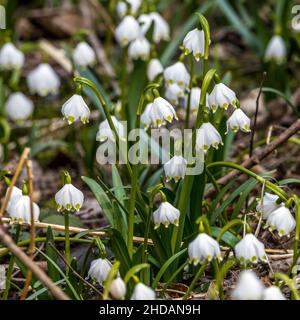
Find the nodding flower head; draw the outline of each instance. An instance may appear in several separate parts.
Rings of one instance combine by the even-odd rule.
[[[276,195],[271,194],[266,192],[262,199],[257,205],[256,208],[257,211],[263,214],[263,218],[266,219],[268,218],[271,213],[281,206],[281,204],[277,204],[277,200],[280,198]]]
[[[179,179],[184,178],[186,170],[187,164],[187,163],[186,159],[181,156],[176,156],[176,155],[164,164],[164,169],[166,177],[167,182],[171,180],[171,179],[175,179],[173,180],[178,183]]]
[[[0,53],[0,69],[5,70],[21,69],[24,64],[25,58],[23,53],[14,46],[15,45],[11,43],[7,43],[1,48]]]
[[[100,284],[102,284],[107,278],[111,269],[112,265],[109,260],[105,258],[106,259],[98,258],[100,259],[93,260],[91,263],[90,268],[88,272],[88,277],[91,278],[96,281]]]
[[[184,96],[184,92],[182,88],[180,87],[175,83],[174,83],[170,85],[169,85],[166,90],[165,95],[166,99],[172,103],[172,104],[177,105],[178,105],[178,102],[179,98],[183,98]]]
[[[111,141],[115,141],[116,138],[114,132],[112,131],[110,126],[108,120],[104,120],[104,121],[100,123],[96,138],[96,140],[102,142],[108,139]],[[120,139],[125,139],[125,129],[122,123],[120,121],[119,122],[115,116],[111,116],[112,121],[115,127],[117,133]]]
[[[131,42],[128,49],[128,53],[131,58],[135,60],[137,59],[146,60],[149,58],[150,52],[150,44],[148,40],[144,37],[143,36],[137,38]]]
[[[134,17],[129,15],[126,15],[121,22],[117,27],[115,33],[116,38],[120,45],[120,46],[124,47],[128,45],[131,42],[139,37],[140,33],[140,28],[138,23]]]
[[[159,74],[163,73],[163,67],[161,63],[158,59],[151,59],[149,62],[147,69],[147,76],[149,81],[153,81]]]
[[[222,140],[222,139],[219,133],[215,128],[213,125],[208,122],[207,123],[203,123],[199,129],[197,131],[196,144],[196,148],[201,151],[207,152],[208,150],[211,146],[216,149],[218,149],[219,144],[223,145]]]
[[[286,300],[286,298],[285,297],[277,286],[271,286],[265,289],[264,288],[263,295],[263,300]]]
[[[85,68],[94,64],[96,59],[95,53],[91,46],[87,43],[82,41],[83,42],[78,43],[73,52],[73,59],[75,64],[81,66],[79,67]]]
[[[182,62],[176,62],[176,63],[168,67],[164,70],[164,78],[165,80],[167,85],[171,85],[171,84],[175,83],[181,87],[182,88],[188,87],[190,79],[190,76],[185,66]]]
[[[142,0],[127,0],[126,2],[124,1],[119,1],[117,4],[117,13],[120,18],[123,18],[127,13],[132,15],[136,15],[139,9],[142,2]]]
[[[281,205],[268,216],[266,224],[268,225],[271,230],[277,230],[279,236],[289,235],[295,228],[296,226],[296,222],[294,218],[289,209],[284,206],[285,205]]]
[[[126,289],[126,285],[124,281],[119,277],[118,277],[112,281],[110,286],[109,291],[113,298],[118,299],[123,299],[125,296],[127,291]]]
[[[183,41],[184,53],[187,55],[191,53],[193,54],[196,60],[197,61],[201,60],[199,59],[204,56],[205,44],[205,38],[204,31],[197,28],[196,28],[189,32],[188,32]]]
[[[30,117],[33,111],[34,107],[33,102],[21,92],[16,92],[11,94],[10,95],[6,103],[6,112],[8,116],[11,120],[16,121],[24,120]]]
[[[270,40],[267,46],[265,53],[265,60],[268,61],[272,60],[279,64],[283,63],[286,60],[287,52],[285,43],[281,36],[277,35],[274,35]]]
[[[231,105],[235,107],[237,105],[238,101],[236,96],[233,90],[232,90],[228,87],[222,83],[218,83],[217,85],[216,83],[211,93],[209,94],[208,101],[210,109],[214,112],[220,107],[226,110]]]
[[[234,132],[236,132],[239,130],[243,131],[243,132],[247,133],[251,131],[250,126],[250,120],[244,112],[239,108],[237,109],[236,109],[227,121],[227,132],[230,130]]]
[[[151,288],[142,283],[138,283],[135,287],[133,293],[131,297],[131,300],[155,300],[156,298],[155,291]]]
[[[62,113],[64,117],[68,122],[70,125],[74,122],[79,120],[84,124],[88,123],[90,115],[90,111],[87,105],[83,99],[81,95],[75,94],[71,97],[63,104],[62,109]]]
[[[197,87],[193,87],[192,89],[191,87],[190,98],[190,109],[192,113],[196,113],[198,110],[200,102],[201,90],[201,89]],[[206,94],[206,106],[204,107],[208,108],[209,107],[208,102],[208,94]],[[188,99],[186,99],[186,102],[188,102]]]
[[[158,228],[162,223],[166,228],[170,225],[168,224],[173,224],[178,227],[179,221],[180,211],[169,203],[170,202],[165,201],[160,204],[160,205],[158,209],[153,212],[153,218],[155,226],[155,228]]]

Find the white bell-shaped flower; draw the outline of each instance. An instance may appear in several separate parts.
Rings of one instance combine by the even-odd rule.
[[[153,42],[158,43],[162,40],[168,41],[170,37],[170,29],[168,24],[159,13],[155,12],[153,12],[148,14],[143,14],[139,16],[138,20],[141,26],[141,32],[145,35],[149,29],[152,23],[153,23],[154,27],[153,28]]]
[[[178,105],[178,99],[184,97],[184,92],[182,88],[177,85],[176,83],[172,83],[174,84],[169,85],[166,90],[165,94],[165,98],[173,104],[176,105]]]
[[[49,94],[56,94],[58,91],[60,84],[60,80],[59,78],[53,69],[50,65],[46,63],[42,63],[29,73],[27,79],[27,83],[31,93],[36,94],[37,94],[43,97],[48,95]]]
[[[107,120],[101,122],[96,136],[96,140],[102,142],[108,139],[112,140],[110,141],[115,141],[115,137],[114,133],[111,129],[109,124]],[[114,125],[118,135],[120,139],[125,139],[125,129],[122,123],[117,120],[115,116],[111,116],[112,121]]]
[[[201,233],[189,244],[188,249],[188,254],[191,262],[195,265],[199,264],[198,263],[202,264],[206,261],[210,262],[213,258],[216,258],[220,260],[222,259],[219,245],[217,241],[205,233]]]
[[[158,98],[155,98],[152,104],[151,108],[149,108],[147,114],[144,115],[143,120],[147,122],[151,121],[153,127],[159,127],[167,122],[171,123],[175,117],[176,121],[178,119],[177,115],[172,105],[166,100],[161,97],[156,97]],[[146,120],[145,117],[149,117]]]
[[[96,59],[95,53],[92,47],[87,43],[82,41],[83,42],[78,43],[75,48],[73,52],[73,59],[75,64],[83,68],[85,68],[94,64]]]
[[[161,63],[158,59],[151,59],[148,65],[147,70],[147,77],[149,81],[153,81],[159,74],[163,73],[163,67]]]
[[[33,102],[21,92],[17,92],[10,94],[6,103],[6,112],[9,118],[14,121],[24,120],[30,117],[33,111],[34,107]]]
[[[119,1],[117,4],[117,13],[120,18],[122,18],[128,13],[132,15],[136,15],[139,9],[142,2],[141,0],[127,0],[128,5],[123,1]]]
[[[110,286],[109,291],[113,298],[118,299],[123,299],[125,296],[127,291],[126,289],[126,285],[124,281],[119,277],[118,277],[112,281]]]
[[[236,132],[239,130],[240,130],[247,133],[251,131],[250,126],[250,120],[244,112],[239,108],[232,113],[232,114],[227,121],[227,132],[230,130],[234,132]]]
[[[183,41],[184,53],[187,55],[191,53],[193,54],[197,62],[198,61],[199,61],[202,56],[204,56],[205,42],[205,38],[204,31],[197,28],[196,28],[189,32],[188,32]]]
[[[101,284],[106,280],[112,267],[112,265],[109,260],[105,258],[106,259],[98,258],[100,259],[93,260],[91,263],[90,268],[88,272],[88,278],[91,278]]]
[[[30,224],[31,223],[30,204],[30,197],[27,195],[23,195],[19,197],[18,197],[14,203],[12,203],[10,207],[8,212],[11,219],[20,222],[25,222]],[[33,210],[34,220],[37,221],[39,217],[40,211],[39,206],[35,203],[33,203]]]
[[[276,195],[274,195],[269,193],[265,193],[261,202],[260,200],[258,204],[257,203],[256,209],[257,211],[262,213],[264,219],[267,219],[271,213],[281,206],[280,204],[277,204],[277,200],[280,198]]]
[[[22,190],[20,188],[13,186],[11,194],[9,199],[8,202],[6,210],[10,215],[12,213],[11,209],[15,203],[16,203],[18,199],[22,197]]]
[[[115,31],[115,36],[121,47],[124,47],[134,40],[138,38],[140,34],[140,29],[139,24],[133,16],[128,15],[123,18],[123,19],[117,27]]]
[[[235,288],[232,293],[232,299],[235,300],[261,300],[263,295],[264,290],[264,286],[258,278],[255,273],[249,270],[246,270],[241,272]]]
[[[286,300],[286,298],[285,297],[277,286],[271,286],[267,288],[263,291],[263,300]]]
[[[188,86],[189,84],[190,79],[190,75],[187,70],[185,66],[182,62],[176,62],[176,63],[168,67],[164,70],[164,78],[168,86],[169,85],[175,83],[179,85],[180,87],[184,88]]]
[[[270,40],[267,46],[265,53],[265,59],[266,61],[273,60],[279,64],[280,64],[285,61],[287,54],[286,46],[284,41],[281,36],[277,35],[274,35]]]
[[[156,298],[155,291],[151,288],[142,283],[138,283],[135,287],[133,293],[131,297],[131,300],[155,300]]]
[[[145,37],[141,36],[143,37],[139,37],[131,42],[128,49],[128,53],[131,58],[135,60],[138,59],[144,60],[144,61],[148,59],[150,54],[150,44],[148,40]]]
[[[190,108],[191,112],[196,113],[198,110],[200,102],[201,93],[201,89],[197,87],[196,87],[191,88],[190,96],[191,94],[190,101]],[[208,107],[208,94],[206,94],[206,107]],[[186,106],[188,102],[188,98],[186,98]]]
[[[153,212],[153,218],[155,226],[155,229],[159,227],[162,223],[166,228],[170,225],[168,224],[173,224],[178,227],[179,221],[180,211],[169,203],[170,202],[165,201],[160,204],[160,205],[158,209]]]
[[[214,113],[217,109],[219,107],[224,109],[227,110],[228,106],[231,105],[235,107],[238,101],[236,95],[233,90],[232,90],[224,84],[222,83],[218,83],[217,85],[216,83],[212,91],[209,95],[208,100],[209,106]]]
[[[235,254],[238,260],[242,263],[256,263],[259,261],[267,262],[267,259],[265,251],[264,244],[257,239],[253,234],[249,233],[244,236],[242,240],[237,243],[235,247]]]
[[[79,211],[83,204],[84,200],[84,196],[82,192],[71,184],[72,183],[68,182],[55,194],[55,201],[57,205],[57,210],[60,211],[64,210],[71,211]]]
[[[63,104],[62,109],[62,113],[64,117],[68,122],[70,124],[71,124],[76,121],[80,120],[83,124],[88,123],[90,115],[90,111],[87,105],[83,99],[81,95],[75,94],[71,97]]]
[[[1,48],[0,53],[0,69],[5,70],[21,69],[24,64],[25,58],[23,53],[14,46],[15,45],[11,43],[7,43]]]
[[[178,182],[179,179],[184,178],[186,170],[187,165],[187,161],[184,157],[175,155],[175,156],[168,161],[164,164],[164,169],[167,183],[169,180],[174,179],[175,182]]]
[[[278,232],[279,236],[289,235],[295,228],[296,224],[296,222],[293,216],[288,208],[287,208],[283,205],[280,206],[268,216],[266,223],[270,228],[272,230],[276,229]]]
[[[216,149],[218,149],[219,144],[223,145],[221,136],[214,126],[208,122],[207,123],[203,123],[199,129],[197,130],[196,143],[196,147],[199,151],[201,150],[205,152],[209,151],[208,150],[211,146]]]
[[[143,125],[145,130],[147,130],[151,125],[152,124],[151,111],[153,103],[148,103],[145,108],[144,111],[141,115],[141,122]]]

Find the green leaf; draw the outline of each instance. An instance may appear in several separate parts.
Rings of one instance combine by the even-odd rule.
[[[61,148],[67,148],[68,146],[69,145],[65,142],[61,140],[51,140],[41,143],[36,143],[32,146],[31,153],[31,157],[34,157],[45,150],[50,148],[54,149]]]
[[[227,231],[222,235],[221,239],[223,242],[232,248],[241,240],[230,232],[228,231]],[[221,228],[214,226],[212,228],[211,226],[212,236],[216,239],[221,231]]]
[[[51,227],[48,227],[47,230],[46,238],[47,238],[46,242],[46,246],[45,251],[46,255],[49,256],[56,264],[58,258],[57,254],[51,245],[55,246],[54,238],[53,233]],[[49,277],[55,282],[59,281],[60,279],[59,273],[53,265],[48,261],[47,262],[47,268]]]
[[[46,287],[44,287],[40,289],[32,294],[28,297],[27,296],[26,300],[35,300],[41,295],[47,292],[48,292],[49,289]],[[65,279],[62,279],[53,283],[57,286],[59,286],[57,285],[63,284],[65,283]]]
[[[300,179],[294,178],[287,178],[289,179],[284,179],[279,181],[278,184],[279,185],[294,184],[300,184]]]
[[[140,263],[142,264],[138,264],[134,266],[130,269],[129,269],[124,278],[124,282],[127,283],[132,277],[134,275],[142,270],[143,269],[148,268],[151,266],[147,263]]]
[[[125,200],[127,196],[118,170],[115,164],[112,164],[112,178],[114,190],[114,193],[117,199],[124,205],[124,198]]]

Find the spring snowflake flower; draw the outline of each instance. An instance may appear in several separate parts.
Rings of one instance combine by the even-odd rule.
[[[91,263],[90,268],[88,272],[88,278],[91,278],[96,281],[100,284],[102,284],[107,278],[111,269],[112,265],[109,260],[105,258],[106,259],[98,258],[100,259],[93,260]]]
[[[148,40],[144,37],[138,37],[137,39],[133,40],[129,46],[128,51],[129,56],[133,59],[135,60],[138,59],[146,60],[149,58],[150,52],[150,44]]]
[[[129,15],[126,15],[121,22],[117,27],[115,33],[116,38],[122,48],[126,46],[131,42],[138,38],[140,34],[140,28],[138,23],[134,17]]]
[[[150,105],[146,111],[144,112],[142,121],[145,124],[151,123],[153,127],[160,127],[166,123],[166,121],[170,123],[172,122],[174,118],[178,120],[177,114],[176,113],[172,105],[166,100],[161,97],[156,97],[158,98],[155,98],[150,108]]]
[[[222,83],[218,83],[217,85],[216,83],[212,91],[209,95],[208,100],[209,106],[214,113],[217,109],[219,107],[224,109],[227,110],[228,106],[231,105],[235,107],[238,101],[236,95],[233,90],[232,90],[228,87]]]
[[[265,254],[264,244],[257,239],[253,234],[249,233],[247,234],[246,234],[244,238],[236,244],[235,249],[235,254],[237,258],[238,259],[239,259],[241,263],[257,263],[259,260],[265,262],[267,261],[266,252]]]
[[[70,181],[67,181],[65,185],[55,194],[55,201],[57,205],[57,210],[60,211],[64,210],[71,211],[79,211],[83,204],[84,200],[84,196],[82,192],[78,189],[72,185]]]
[[[264,290],[264,286],[255,274],[254,272],[247,270],[241,272],[235,288],[232,293],[232,298],[235,300],[261,300]]]
[[[102,142],[108,139],[112,141],[115,141],[115,137],[113,132],[111,129],[107,120],[101,122],[96,136],[96,140]],[[125,129],[122,123],[117,120],[115,116],[111,116],[113,124],[114,124],[115,128],[120,139],[125,139]]]
[[[82,120],[80,121],[84,124],[89,123],[90,111],[87,105],[83,99],[81,95],[75,94],[71,97],[63,104],[62,109],[62,113],[64,117],[68,122],[70,124],[78,120]]]
[[[198,150],[202,150],[205,152],[209,151],[208,150],[211,146],[216,149],[218,149],[219,144],[223,145],[222,140],[222,139],[219,133],[215,128],[213,125],[208,122],[207,123],[203,123],[199,129],[197,131],[196,143],[196,147]]]
[[[164,169],[166,177],[166,180],[167,182],[171,180],[172,179],[174,179],[175,182],[178,182],[179,179],[184,178],[187,164],[186,158],[185,160],[182,156],[175,156],[172,158],[164,164]]]
[[[199,61],[202,56],[204,55],[205,43],[205,38],[204,31],[197,28],[196,28],[189,32],[188,32],[183,41],[184,52],[186,56],[187,55],[191,53],[192,53],[197,61]]]
[[[190,108],[191,112],[196,113],[198,110],[200,102],[201,90],[201,89],[197,87],[193,87],[192,89],[191,87]],[[208,94],[206,94],[206,106],[208,106]],[[188,97],[186,100],[186,103],[188,103]]]
[[[33,111],[34,107],[33,102],[21,92],[17,92],[10,94],[6,103],[6,112],[9,118],[14,121],[24,120],[30,117]]]
[[[166,228],[170,225],[168,224],[173,224],[178,227],[179,221],[180,211],[169,203],[170,202],[165,201],[160,204],[160,205],[158,209],[153,212],[153,218],[155,226],[155,229],[159,227],[161,223],[162,225],[163,223]]]
[[[263,300],[286,300],[286,299],[280,290],[277,286],[271,286],[267,288],[263,291]]]
[[[251,131],[250,126],[250,120],[244,112],[239,108],[237,109],[236,109],[227,121],[227,131],[226,133],[230,130],[234,131],[232,132],[237,132],[239,129],[244,132],[247,133]]]
[[[156,297],[155,292],[152,288],[149,287],[142,283],[138,283],[135,287],[133,293],[131,297],[131,300],[155,300]]]
[[[176,63],[168,67],[164,70],[164,78],[168,86],[169,85],[175,83],[177,83],[180,87],[184,88],[188,86],[190,80],[190,76],[185,66],[182,62],[176,62]]]
[[[91,66],[95,63],[95,59],[96,59],[95,53],[91,46],[87,43],[85,42],[81,42],[79,43],[78,43],[73,52],[73,59],[75,64],[81,66],[79,67],[85,68],[89,66]]]
[[[46,63],[42,63],[32,71],[28,74],[27,81],[27,83],[31,93],[35,94],[35,93],[43,97],[48,95],[49,94],[56,94],[58,91],[60,84],[60,80],[59,78],[53,69],[50,65]]]
[[[177,105],[178,105],[178,100],[180,97],[184,97],[184,93],[182,88],[180,87],[175,83],[169,85],[166,90],[165,95],[166,99],[172,103],[172,104]]]
[[[281,206],[280,204],[277,204],[277,200],[280,198],[276,195],[274,195],[269,193],[265,193],[262,200],[257,204],[256,209],[257,211],[262,213],[263,214],[263,218],[266,219],[268,218],[270,214]]]
[[[122,18],[128,13],[132,15],[138,14],[137,13],[138,11],[142,2],[141,0],[127,0],[128,5],[123,1],[119,1],[117,4],[117,13],[120,18]],[[129,4],[129,9],[128,7]]]
[[[153,81],[159,74],[163,73],[163,67],[161,63],[158,59],[151,59],[148,65],[147,70],[147,77],[149,81]]]
[[[127,291],[126,289],[126,285],[124,281],[119,277],[118,277],[112,281],[110,286],[109,291],[113,298],[118,299],[123,299],[125,296]]]
[[[16,201],[12,203],[9,209],[8,213],[11,219],[20,222],[25,222],[29,224],[31,223],[30,206],[30,197],[27,195],[23,195],[19,197],[18,197]],[[33,203],[33,213],[35,221],[37,221],[39,217],[40,211],[39,206],[35,203]]]
[[[271,213],[270,214],[267,219],[266,223],[270,228],[272,230],[276,229],[278,232],[279,236],[289,235],[295,228],[296,224],[296,222],[293,216],[288,208],[287,208],[283,205],[281,205],[281,206]]]
[[[266,49],[265,54],[265,60],[268,61],[273,60],[277,63],[280,64],[285,61],[287,54],[285,43],[281,36],[277,35],[274,35],[269,42]]]
[[[158,43],[162,40],[168,41],[170,37],[170,29],[168,24],[159,13],[155,12],[151,12],[153,13],[146,14],[142,14],[138,19],[138,20],[141,25],[141,32],[145,35],[149,29],[152,23],[153,23],[154,26],[153,31],[153,42]]]
[[[152,123],[151,114],[151,110],[153,103],[148,103],[146,106],[144,111],[141,116],[141,122],[143,125],[145,130],[146,130],[150,127]]]
[[[216,259],[222,260],[220,248],[218,242],[214,239],[205,233],[201,233],[189,244],[188,248],[188,252],[190,260],[194,265],[197,265],[198,263],[202,264],[206,261],[210,262],[213,258],[218,258]]]
[[[15,45],[11,43],[7,43],[1,48],[0,55],[0,69],[5,70],[21,69],[24,64],[25,58],[23,53],[14,46]]]
[[[13,186],[11,194],[8,202],[6,211],[10,214],[12,213],[12,210],[11,210],[13,206],[18,200],[18,199],[22,197],[22,190],[20,188]]]

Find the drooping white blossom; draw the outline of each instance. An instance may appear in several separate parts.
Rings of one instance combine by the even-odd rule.
[[[277,35],[274,35],[270,40],[267,46],[265,53],[265,60],[268,61],[273,60],[277,63],[280,64],[284,62],[286,60],[287,52],[285,43],[281,36]]]
[[[239,130],[240,130],[247,133],[251,131],[250,126],[250,120],[244,112],[239,108],[235,110],[227,121],[227,132],[230,130],[234,132],[236,132]]]
[[[294,218],[289,209],[284,206],[285,205],[280,205],[277,209],[270,213],[268,217],[266,222],[267,226],[269,226],[271,230],[277,230],[280,237],[281,236],[288,235],[294,230],[296,226],[296,222]]]
[[[164,169],[167,183],[169,180],[174,179],[175,182],[178,182],[179,179],[184,178],[187,164],[186,158],[185,160],[184,157],[175,155],[174,157],[173,157],[168,161],[164,164]]]
[[[178,227],[179,221],[180,211],[169,203],[170,202],[165,201],[160,204],[160,205],[158,209],[153,212],[153,218],[155,226],[155,228],[158,228],[162,223],[166,228],[170,225],[168,224],[173,224]]]
[[[184,88],[188,86],[189,84],[190,79],[190,75],[187,70],[185,66],[182,62],[176,62],[176,63],[168,67],[164,70],[164,78],[166,82],[167,86],[168,85],[175,83],[179,85],[180,87]]]
[[[241,272],[235,288],[232,293],[232,299],[237,300],[261,300],[263,296],[264,288],[263,284],[261,282],[258,278],[255,273],[249,270],[246,270]]]
[[[81,95],[75,94],[71,97],[63,104],[62,109],[62,113],[64,117],[68,122],[70,125],[74,122],[79,120],[84,124],[89,123],[90,111],[87,105]]]
[[[203,264],[205,261],[210,262],[213,258],[217,258],[218,260],[222,259],[219,245],[217,241],[205,233],[201,233],[189,244],[188,248],[188,252],[190,261],[195,265],[199,264],[197,263]]]
[[[55,195],[55,201],[57,205],[57,210],[60,211],[64,210],[71,211],[79,211],[83,204],[84,200],[84,196],[82,192],[71,184],[72,183],[66,183]]]
[[[117,27],[115,31],[115,36],[121,47],[125,47],[126,46],[131,42],[136,39],[140,36],[140,29],[139,24],[133,16],[129,15],[125,16]]]
[[[277,286],[271,286],[265,289],[264,288],[263,295],[263,300],[286,300],[286,298],[285,297]]]
[[[139,9],[142,2],[141,0],[127,0],[128,6],[125,1],[119,1],[117,4],[117,12],[119,17],[122,18],[127,14],[136,15]]]
[[[21,92],[16,92],[11,94],[10,95],[7,101],[5,106],[6,112],[9,118],[14,121],[24,120],[30,117],[32,114],[34,107],[33,102]]]
[[[125,297],[126,293],[126,285],[124,281],[119,277],[118,277],[112,281],[110,286],[109,291],[113,298],[118,299],[122,299]]]
[[[133,293],[131,297],[131,300],[155,300],[156,298],[155,291],[151,288],[142,283],[138,283],[135,287]]]
[[[59,78],[53,69],[50,65],[46,63],[41,63],[43,64],[38,65],[35,69],[28,74],[27,79],[27,83],[31,93],[33,94],[37,94],[43,97],[48,95],[49,94],[56,94],[58,91],[60,84],[60,80]]]
[[[146,60],[149,58],[150,52],[150,44],[148,40],[144,37],[143,36],[137,38],[131,42],[128,49],[128,53],[131,58],[135,60],[137,59]]]
[[[17,200],[13,203],[11,205],[9,209],[8,213],[11,219],[20,222],[25,222],[30,224],[31,222],[31,216],[30,211],[31,213],[30,204],[30,197],[27,195],[22,195],[21,197],[17,198]],[[34,220],[37,221],[39,217],[40,211],[39,206],[35,203],[33,201],[33,212]]]
[[[256,263],[259,261],[267,262],[266,252],[265,254],[264,244],[257,239],[253,234],[249,233],[244,236],[242,240],[237,243],[235,247],[235,254],[237,258],[238,259],[239,259],[241,263]]]
[[[165,98],[173,104],[176,105],[178,105],[178,99],[184,97],[184,92],[182,88],[180,87],[175,83],[174,83],[170,85],[169,85],[166,90],[165,94]]]
[[[110,127],[108,120],[107,119],[100,123],[98,131],[96,136],[96,140],[102,142],[108,139],[112,141],[115,141],[115,136],[113,132]],[[117,133],[120,139],[124,139],[125,137],[125,129],[122,123],[120,121],[119,122],[115,116],[111,116],[112,121],[115,127]]]
[[[79,67],[85,68],[94,64],[96,59],[95,53],[92,47],[87,43],[83,41],[79,43],[78,43],[75,48],[73,52],[73,59],[75,64],[81,66]]]
[[[196,143],[196,147],[198,150],[202,150],[206,153],[210,147],[212,147],[216,149],[218,149],[219,144],[223,145],[221,136],[214,126],[208,122],[207,123],[203,123],[199,129],[197,130]]]
[[[112,265],[109,260],[105,258],[106,259],[98,258],[100,259],[93,260],[91,263],[90,268],[88,272],[88,277],[91,278],[96,281],[100,284],[102,284],[107,278],[111,269]]]
[[[219,107],[224,109],[227,110],[228,106],[231,105],[235,107],[238,101],[236,95],[233,90],[232,90],[224,84],[222,83],[218,83],[217,85],[216,83],[212,91],[209,95],[208,100],[209,106],[214,113],[217,109]]]
[[[163,73],[163,67],[161,63],[158,59],[151,59],[149,62],[147,69],[147,77],[149,81],[153,81],[159,74]]]
[[[196,87],[191,88],[190,96],[191,94],[190,101],[190,108],[191,112],[196,113],[198,110],[200,102],[201,93],[201,89],[197,87]],[[208,94],[206,94],[206,107],[208,107]],[[188,103],[188,98],[186,98],[186,103]]]
[[[143,125],[145,130],[147,130],[151,125],[152,124],[151,111],[153,103],[148,103],[145,108],[142,114],[141,115],[141,122]]]
[[[9,199],[8,202],[6,210],[10,215],[12,212],[11,210],[14,204],[16,203],[18,199],[22,197],[22,190],[20,188],[13,186],[11,194]],[[8,193],[8,190],[7,191]]]
[[[188,32],[183,41],[184,52],[187,56],[190,53],[192,53],[197,61],[199,61],[201,57],[205,56],[204,55],[205,45],[205,38],[204,31],[197,28],[196,28],[189,32]]]
[[[257,211],[262,213],[264,219],[267,219],[271,213],[281,206],[279,205],[281,204],[277,204],[277,200],[280,198],[276,195],[274,195],[269,193],[265,193],[261,202],[260,200],[256,207],[256,209]]]
[[[1,48],[0,53],[0,69],[5,70],[21,69],[24,64],[25,58],[23,52],[22,52],[15,47],[13,43],[7,43]]]

